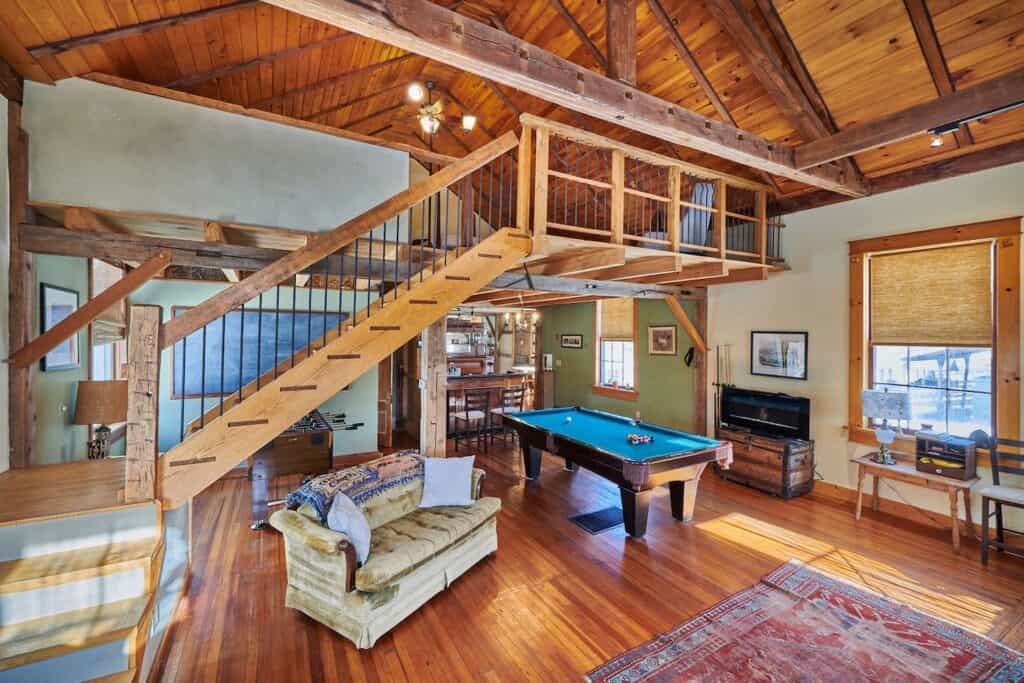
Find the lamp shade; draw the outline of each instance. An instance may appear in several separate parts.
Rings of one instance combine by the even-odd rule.
[[[910,398],[907,392],[892,392],[872,390],[863,390],[862,395],[862,414],[866,417],[896,420],[910,420]]]
[[[128,384],[127,380],[112,380],[108,381],[82,381],[78,382],[75,414],[73,422],[79,425],[102,424],[108,425],[125,421],[127,416]]]

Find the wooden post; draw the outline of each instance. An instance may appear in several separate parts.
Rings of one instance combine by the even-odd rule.
[[[868,387],[867,380],[868,355],[867,340],[869,336],[867,326],[867,306],[868,262],[863,254],[850,255],[849,314],[849,342],[850,346],[848,376],[848,423],[851,430],[857,427],[863,427],[865,422],[862,412],[861,389]]]
[[[726,233],[727,225],[727,215],[726,217],[727,205],[726,198],[727,186],[725,180],[720,178],[716,182],[716,188],[714,202],[716,211],[715,218],[715,245],[718,250],[719,259],[726,260],[727,237]]]
[[[1017,440],[1021,438],[1021,414],[1019,401],[1021,381],[1021,324],[1020,283],[1021,239],[1019,235],[997,239],[995,245],[996,295],[995,305],[996,335],[994,354],[996,373],[995,382],[996,402],[996,413],[993,425],[999,437]]]
[[[534,376],[533,409],[541,409],[543,406],[544,374],[543,367],[543,322],[542,318],[538,318],[534,327],[534,363],[535,371]]]
[[[612,149],[612,156],[611,177],[612,189],[611,214],[610,219],[611,241],[616,244],[623,244],[623,239],[625,190],[624,177],[625,153],[620,149]]]
[[[674,166],[669,169],[669,200],[666,227],[670,244],[670,251],[674,254],[679,254],[681,237],[680,232],[680,206],[681,184],[681,170],[678,166]]]
[[[8,131],[10,222],[9,297],[9,351],[17,350],[28,344],[32,337],[35,283],[34,257],[21,248],[19,225],[33,218],[32,211],[26,204],[28,197],[28,135],[21,127],[21,105],[10,100],[8,104]],[[34,383],[35,365],[22,368],[9,367],[9,427],[11,436],[10,463],[11,468],[26,468],[32,463],[35,437]]]
[[[378,368],[378,449],[391,448],[393,439],[393,414],[392,410],[393,400],[393,354],[380,361]]]
[[[696,435],[707,435],[707,406],[708,372],[707,353],[695,354],[694,362],[695,382],[695,405],[694,416]],[[700,288],[700,297],[696,302],[696,318],[695,323],[698,333],[702,335],[706,343],[708,339],[708,314],[707,288]],[[717,429],[717,424],[713,427]]]
[[[517,179],[516,226],[522,232],[529,232],[530,224],[529,212],[531,191],[532,151],[532,127],[523,126],[520,137],[518,157]]]
[[[446,317],[423,330],[421,377],[424,384],[421,390],[420,450],[423,455],[429,457],[446,457],[447,427],[447,358],[445,341],[446,329]]]
[[[534,177],[534,228],[533,232],[535,240],[545,235],[547,227],[548,198],[549,142],[549,130],[539,127],[536,131],[536,159]]]
[[[606,0],[606,15],[607,73],[608,77],[633,85],[636,85],[637,67],[637,21],[635,0]]]
[[[762,265],[767,265],[767,192],[759,189],[756,193],[757,242],[757,249],[760,256],[760,261]]]
[[[128,390],[125,479],[125,503],[153,500],[157,497],[156,474],[156,460],[158,456],[158,416],[160,369],[160,339],[162,309],[158,306],[137,306],[130,306],[128,336],[128,366],[127,370]]]

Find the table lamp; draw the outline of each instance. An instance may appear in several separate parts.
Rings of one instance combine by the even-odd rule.
[[[891,429],[887,422],[890,418],[898,421],[910,419],[910,401],[909,394],[905,392],[894,392],[871,390],[862,390],[862,414],[866,417],[883,420],[881,425],[875,427],[875,435],[880,445],[878,453],[874,457],[875,462],[887,465],[892,465],[896,462],[889,449],[897,434],[897,430]]]
[[[127,416],[128,384],[127,380],[111,380],[107,381],[78,381],[76,406],[73,423],[79,425],[100,425],[95,431],[95,439],[89,443],[89,459],[100,459],[108,457],[110,450],[110,429],[107,424],[124,422]]]

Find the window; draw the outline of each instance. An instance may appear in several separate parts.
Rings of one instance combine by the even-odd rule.
[[[628,298],[603,300],[595,303],[595,338],[597,342],[595,346],[595,393],[621,399],[636,400],[636,319],[637,313],[636,300]]]
[[[870,419],[862,414],[860,390],[870,388],[909,393],[912,417],[900,426],[915,431],[926,425],[961,437],[979,429],[1004,438],[1020,438],[1020,219],[1015,218],[850,242],[850,337],[849,438],[855,442],[877,446]],[[913,451],[912,438],[895,445],[898,451]]]

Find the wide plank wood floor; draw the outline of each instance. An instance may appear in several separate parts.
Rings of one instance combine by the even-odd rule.
[[[224,479],[196,498],[194,509],[194,549],[191,585],[157,667],[157,681],[576,681],[588,670],[661,632],[669,630],[718,601],[750,585],[788,559],[799,559],[1016,647],[1024,649],[1024,561],[997,554],[987,569],[978,563],[978,543],[968,540],[961,555],[953,554],[947,531],[869,509],[860,523],[854,522],[852,505],[820,492],[788,503],[704,473],[693,524],[675,523],[670,514],[667,488],[655,494],[646,539],[629,540],[620,527],[592,537],[569,521],[567,516],[620,503],[616,487],[589,472],[564,472],[559,461],[546,457],[540,482],[525,483],[520,460],[511,450],[496,450],[477,459],[489,472],[484,493],[502,498],[498,554],[482,562],[378,642],[374,649],[362,652],[324,626],[283,606],[286,577],[282,541],[277,531],[249,531],[250,493],[245,479]]]

